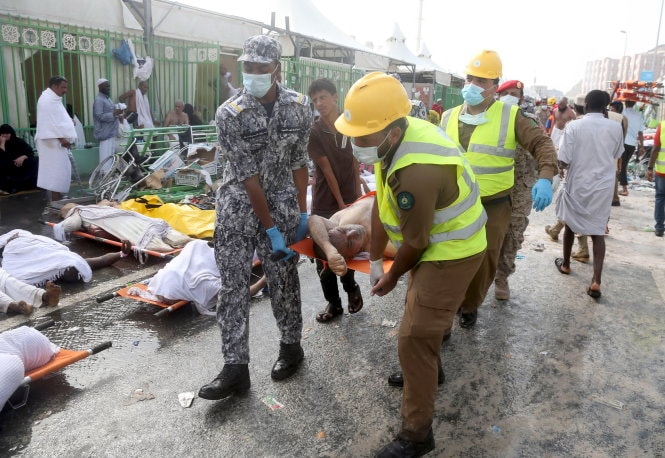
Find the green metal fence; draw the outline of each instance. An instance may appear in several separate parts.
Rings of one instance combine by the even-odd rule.
[[[98,78],[107,78],[111,84],[111,96],[116,102],[119,95],[137,87],[133,65],[124,65],[112,55],[112,50],[120,47],[123,40],[132,40],[137,56],[151,56],[155,64],[150,78],[148,96],[156,122],[162,121],[177,99],[192,104],[205,122],[211,120],[224,92],[218,86],[220,70],[223,63],[232,73],[236,67],[236,55],[221,54],[219,44],[194,42],[155,37],[153,50],[148,51],[142,36],[9,16],[0,16],[0,76],[6,84],[0,86],[0,106],[3,122],[10,124],[25,138],[30,139],[36,120],[36,102],[51,76],[63,75],[70,81],[69,90],[64,99],[85,126],[86,142],[94,142],[92,135],[92,107],[97,91],[95,83]]]
[[[294,58],[284,58],[281,60],[282,68],[282,80],[287,87],[307,95],[309,86],[314,80],[322,78],[327,78],[333,81],[336,86],[338,94],[338,105],[341,112],[343,106],[343,102],[345,97],[353,83],[363,76],[366,72],[354,68],[350,65],[346,64],[317,60],[309,58],[302,57],[298,59]]]

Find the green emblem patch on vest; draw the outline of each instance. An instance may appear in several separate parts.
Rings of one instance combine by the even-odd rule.
[[[414,196],[408,192],[400,192],[397,196],[397,203],[400,209],[405,210],[410,210],[414,206],[415,200]]]

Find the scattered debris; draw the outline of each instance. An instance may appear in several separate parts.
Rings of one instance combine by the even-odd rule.
[[[138,346],[140,342],[141,341],[137,340],[133,342],[133,346]]]
[[[262,397],[262,402],[270,408],[270,410],[275,410],[283,408],[284,406],[272,396],[267,396],[263,398]]]
[[[608,399],[598,395],[592,395],[591,400],[598,403],[614,408],[618,410],[623,410],[624,407],[624,403],[620,402],[620,401]]]
[[[178,394],[178,400],[181,406],[185,408],[189,408],[192,404],[195,397],[195,393],[193,392],[184,392]]]
[[[540,355],[547,355],[548,353],[548,351],[544,351],[540,352]]]
[[[501,432],[501,428],[498,426],[497,425],[493,425],[491,428],[491,431],[496,434],[502,433]]]
[[[534,244],[532,249],[535,251],[539,252],[543,252],[545,249],[545,247],[543,243],[539,242]]]
[[[523,254],[517,254],[516,257],[516,259],[525,259],[526,256]]]
[[[155,396],[151,393],[146,392],[145,393],[143,389],[136,389],[133,394],[132,396],[135,400],[139,401],[150,400],[155,398]]]
[[[326,437],[326,434],[322,431],[321,431],[317,433],[317,439],[322,439]]]
[[[386,327],[394,328],[396,326],[397,322],[392,320],[383,319],[381,326]]]

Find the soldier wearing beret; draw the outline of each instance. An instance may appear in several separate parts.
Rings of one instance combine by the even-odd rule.
[[[199,397],[215,400],[249,390],[249,287],[253,253],[255,248],[262,262],[271,292],[272,309],[281,335],[279,356],[271,371],[273,381],[288,378],[296,372],[304,356],[300,343],[302,331],[301,299],[296,255],[286,246],[305,237],[307,232],[306,189],[308,180],[307,159],[307,146],[313,115],[308,97],[284,87],[279,83],[281,46],[274,38],[264,35],[247,38],[239,60],[243,65],[243,90],[222,104],[215,113],[220,148],[225,161],[217,201],[217,214],[214,238],[215,257],[221,276],[221,286],[217,306],[217,317],[222,337],[223,369],[213,381],[200,389]]]
[[[518,144],[515,151],[515,183],[510,195],[512,206],[512,212],[510,226],[502,243],[495,279],[495,298],[501,300],[508,300],[510,296],[508,278],[515,270],[515,260],[517,252],[521,247],[524,237],[524,233],[529,222],[528,218],[533,203],[532,196],[532,188],[537,178],[535,163],[531,154]],[[509,80],[498,87],[497,94],[501,102],[511,105],[520,105],[523,100],[523,82],[516,80]],[[523,115],[538,122],[535,115],[522,111]]]

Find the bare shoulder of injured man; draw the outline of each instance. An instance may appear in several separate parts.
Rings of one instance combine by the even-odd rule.
[[[329,267],[334,273],[341,276],[345,274],[347,270],[346,261],[355,257],[362,252],[369,252],[371,236],[371,216],[374,196],[361,199],[348,207],[337,212],[328,219],[315,215],[310,216],[308,223],[310,233],[315,245],[315,252],[318,256],[326,259]],[[384,257],[393,258],[396,253],[395,247],[389,242],[384,253]]]

